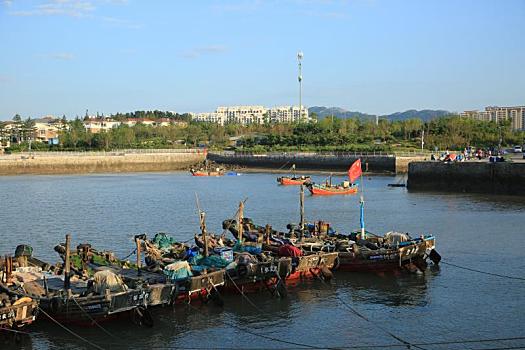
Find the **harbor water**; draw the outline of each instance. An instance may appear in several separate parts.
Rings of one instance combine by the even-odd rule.
[[[367,230],[382,234],[392,230],[408,232],[413,236],[432,233],[437,238],[437,251],[443,256],[443,265],[430,267],[422,274],[373,274],[336,272],[333,280],[327,283],[318,280],[302,282],[288,288],[288,298],[279,299],[266,292],[248,295],[255,306],[238,295],[225,295],[223,308],[207,303],[153,309],[154,328],[143,328],[123,319],[90,328],[70,327],[76,334],[105,349],[134,348],[164,349],[187,348],[261,349],[274,348],[364,348],[407,349],[405,341],[425,349],[501,349],[525,347],[525,198],[487,195],[463,195],[409,191],[386,186],[401,180],[391,176],[374,176],[364,178],[365,220]],[[254,173],[216,178],[197,178],[185,173],[143,173],[58,176],[32,176],[0,177],[0,254],[12,254],[19,243],[33,246],[35,256],[51,262],[60,260],[52,248],[70,232],[74,244],[88,242],[98,249],[112,250],[120,257],[127,256],[134,248],[132,236],[146,232],[151,238],[156,232],[167,232],[181,241],[191,241],[199,228],[196,200],[205,212],[209,231],[222,234],[221,220],[233,217],[239,202],[246,199],[245,216],[262,225],[269,223],[276,229],[285,230],[286,224],[299,221],[299,188],[277,186],[277,174]],[[307,220],[326,220],[341,233],[359,228],[359,196],[313,197],[306,195],[305,206]],[[47,349],[86,349],[92,347],[51,322],[38,322],[23,330],[30,333],[17,345],[0,337],[0,348]],[[458,266],[488,272],[492,275],[459,268]],[[323,181],[326,176],[317,174],[313,180]]]

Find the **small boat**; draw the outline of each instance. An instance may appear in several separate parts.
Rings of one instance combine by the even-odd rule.
[[[195,170],[194,170],[190,170],[192,176],[201,177],[209,176],[213,177],[224,176],[224,172],[220,170],[216,171]]]
[[[330,183],[323,184],[319,184],[307,183],[306,186],[312,195],[345,195],[354,194],[358,192],[358,186],[354,184],[350,184],[349,182],[345,181],[341,184],[337,185],[333,185]]]
[[[291,176],[282,176],[277,178],[277,182],[281,185],[300,185],[311,182],[311,177],[309,176],[297,176],[295,172],[295,164],[293,164],[291,168],[292,173]]]
[[[325,183],[321,184],[309,183],[304,183],[312,195],[343,195],[354,194],[358,192],[358,186],[354,183],[357,178],[362,175],[361,164],[359,159],[353,163],[348,170],[349,181],[343,181],[341,184],[335,185],[332,184],[332,175],[330,175],[328,179]]]
[[[292,177],[287,176],[283,176],[278,178],[277,177],[277,182],[282,185],[301,185],[311,181],[311,180],[310,176],[304,176],[296,177],[292,176]]]
[[[197,169],[192,168],[191,167],[190,172],[192,176],[201,177],[206,177],[210,176],[215,177],[220,176],[224,176],[225,174],[224,170],[218,167],[214,169],[211,169],[211,167],[207,159],[206,158],[204,166],[197,170]]]

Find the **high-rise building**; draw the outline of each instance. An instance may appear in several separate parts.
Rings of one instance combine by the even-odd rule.
[[[463,117],[473,118],[479,120],[499,122],[501,121],[510,120],[511,122],[511,126],[513,130],[525,130],[525,106],[506,107],[492,106],[487,106],[484,111],[465,111],[459,115]]]
[[[298,106],[282,106],[270,108],[269,109],[258,105],[253,106],[221,106],[217,108],[215,112],[194,113],[190,113],[192,119],[196,121],[217,123],[221,125],[228,123],[236,123],[244,125],[251,124],[262,124],[266,122],[279,123],[288,123],[302,121],[310,121],[311,119],[308,114],[308,110],[303,107],[301,111]]]

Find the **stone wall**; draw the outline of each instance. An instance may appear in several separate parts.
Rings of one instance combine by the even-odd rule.
[[[457,192],[474,193],[487,193],[517,195],[525,195],[525,163],[508,163],[470,162],[448,163],[433,161],[426,162],[411,162],[409,166],[407,186],[409,190],[427,190]]]
[[[395,157],[386,155],[376,156],[330,155],[276,155],[265,154],[259,155],[225,155],[209,153],[208,159],[220,164],[236,165],[245,166],[251,168],[276,169],[288,169],[295,163],[297,170],[313,170],[336,171],[347,171],[350,166],[356,159],[361,158],[363,170],[375,172],[394,172],[396,167],[395,164]]]
[[[64,174],[87,173],[134,172],[183,170],[197,163],[204,161],[205,155],[201,153],[143,153],[139,154],[97,155],[74,156],[64,155],[55,155],[37,156],[32,157],[17,155],[2,156],[0,159],[0,175],[43,174]]]

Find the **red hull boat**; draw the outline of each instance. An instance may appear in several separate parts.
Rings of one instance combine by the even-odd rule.
[[[306,183],[311,181],[311,178],[308,176],[298,177],[300,178],[294,177],[286,177],[285,176],[277,178],[277,182],[281,185],[302,185]]]
[[[319,185],[313,184],[315,185],[307,186],[312,195],[344,195],[353,194],[357,193],[358,189],[358,185],[346,186],[348,187],[342,186],[335,186]]]

